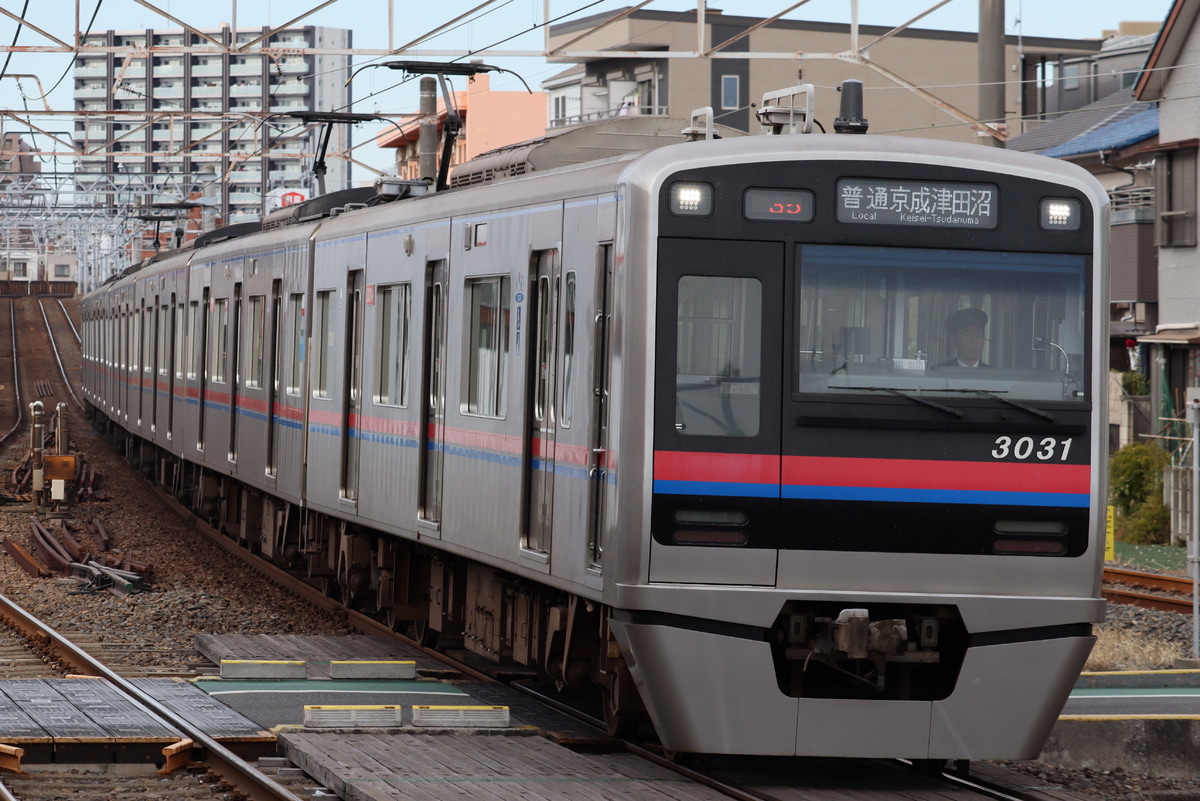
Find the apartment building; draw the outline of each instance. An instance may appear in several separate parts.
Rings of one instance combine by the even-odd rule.
[[[77,160],[77,172],[113,175],[118,186],[130,186],[129,196],[96,197],[94,202],[115,207],[154,201],[181,201],[201,196],[214,198],[217,221],[228,223],[255,220],[289,198],[312,196],[312,163],[322,131],[309,130],[287,115],[295,112],[345,110],[352,100],[349,87],[351,30],[316,26],[287,28],[272,33],[266,28],[232,30],[224,25],[216,30],[143,30],[94,32],[85,37],[74,67],[76,121],[74,139],[83,156]],[[344,159],[328,158],[326,186],[329,191],[349,187],[350,165]],[[330,142],[329,152],[349,148],[350,128],[338,125]],[[314,54],[306,50],[339,50],[342,55]]]
[[[695,108],[713,107],[715,121],[750,133],[759,130],[753,112],[765,93],[808,82],[817,86],[816,119],[831,131],[840,98],[833,88],[850,78],[864,83],[865,111],[872,132],[971,142],[989,134],[968,123],[979,114],[979,44],[977,33],[911,28],[896,32],[886,27],[787,19],[769,21],[707,9],[702,30],[697,30],[697,13],[620,9],[553,25],[548,46],[563,53],[553,60],[575,64],[540,84],[549,96],[549,127],[561,127],[619,115],[651,115],[687,118]],[[1099,52],[1101,41],[1007,36],[1004,45],[1006,119],[998,131],[1002,137],[1023,132],[1023,119],[1046,110],[1037,100],[1036,68]],[[695,53],[699,47],[710,57],[682,59],[671,54]],[[1036,82],[1022,91],[1023,75]],[[856,50],[865,57],[859,62],[848,56]],[[1053,77],[1053,69],[1041,67],[1046,76]]]

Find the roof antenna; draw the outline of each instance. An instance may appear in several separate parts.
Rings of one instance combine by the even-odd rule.
[[[840,113],[833,123],[835,132],[841,134],[865,134],[868,129],[868,120],[863,117],[863,85],[861,81],[856,79],[846,79],[838,90],[841,92]]]

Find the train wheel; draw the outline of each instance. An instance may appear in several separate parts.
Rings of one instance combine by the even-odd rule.
[[[431,627],[426,619],[412,621],[411,629],[412,633],[412,637],[420,646],[428,648],[435,648],[438,642],[439,632]]]
[[[636,732],[640,717],[639,713],[619,709],[619,694],[608,688],[602,688],[604,718],[607,732],[610,736],[622,738],[629,738]]]

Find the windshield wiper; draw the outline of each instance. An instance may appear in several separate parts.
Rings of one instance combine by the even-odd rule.
[[[959,418],[963,417],[963,412],[952,407],[916,395],[912,395],[891,387],[856,387],[833,386],[829,388],[856,391],[863,391],[884,392],[919,403],[926,405]]]
[[[1056,421],[1056,417],[1054,414],[986,390],[965,388],[963,389],[944,390],[954,392],[971,393],[994,400],[1000,401],[1031,414],[1038,416],[1050,422]]]

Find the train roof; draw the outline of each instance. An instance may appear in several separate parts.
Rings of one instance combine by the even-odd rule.
[[[692,121],[677,118],[650,116],[624,116],[581,125],[551,130],[539,137],[493,149],[455,167],[450,178],[450,189],[499,181],[523,175],[634,153],[638,153],[688,141],[685,131],[692,125]],[[746,132],[716,124],[715,131],[720,139],[746,136]]]

